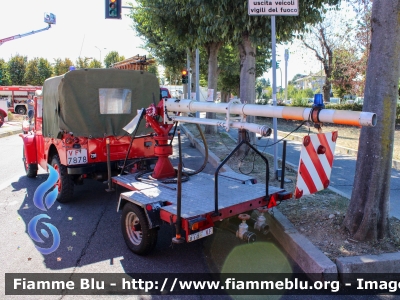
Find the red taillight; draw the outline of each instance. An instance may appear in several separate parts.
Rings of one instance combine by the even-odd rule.
[[[205,230],[204,229],[214,226],[213,225],[213,223],[210,217],[208,216],[205,217],[201,216],[194,219],[188,220],[188,226],[191,231]]]

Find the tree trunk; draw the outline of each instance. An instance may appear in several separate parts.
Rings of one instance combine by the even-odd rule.
[[[191,48],[189,49],[188,49],[190,57],[191,74],[190,72],[189,75],[190,77],[191,75],[191,86],[189,90],[189,99],[191,99],[191,93],[194,92],[192,93],[196,92],[196,82],[198,74],[196,74],[196,50],[192,48]]]
[[[325,44],[325,50],[327,54],[327,57],[323,63],[324,67],[324,71],[326,76],[325,83],[323,87],[323,97],[325,102],[330,102],[330,95],[332,86],[331,79],[333,67],[333,52],[331,48],[327,43],[324,37],[325,36],[321,36],[324,38],[321,40],[325,41],[324,46]],[[321,34],[324,34],[323,30]]]
[[[375,241],[386,237],[390,234],[388,221],[389,215],[389,198],[393,145],[398,83],[400,67],[400,0],[374,0],[372,11],[372,37],[370,55],[368,62],[365,92],[364,111],[376,112],[377,116],[377,127],[363,127],[361,131],[356,168],[356,175],[351,199],[344,222],[345,227],[356,240],[371,240]]]
[[[325,69],[325,73],[326,77],[325,82],[323,86],[323,98],[324,102],[330,102],[330,97],[331,89],[332,87],[330,78],[331,74],[331,68],[327,66]]]
[[[213,89],[213,101],[217,100],[216,99],[217,92],[218,70],[218,57],[217,59],[218,52],[223,43],[220,42],[214,42],[206,45],[206,49],[208,54],[208,90]],[[210,134],[216,134],[217,130],[216,126],[210,125],[205,125],[205,133]],[[206,118],[215,119],[216,115],[215,113],[206,112]]]
[[[255,60],[256,53],[256,49],[251,43],[248,32],[242,33],[242,39],[239,45],[238,44],[240,59],[240,100],[242,103],[255,104],[255,81],[256,65],[255,67],[256,59]],[[253,145],[255,142],[255,133],[249,133],[250,141]],[[254,116],[247,116],[246,121],[250,123],[254,123]],[[241,137],[239,133],[238,142],[240,142]]]

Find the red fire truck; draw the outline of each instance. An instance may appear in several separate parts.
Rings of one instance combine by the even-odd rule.
[[[0,86],[0,99],[6,99],[8,103],[8,110],[14,113],[25,115],[28,110],[27,102],[28,94],[34,95],[36,91],[41,90],[43,86]]]

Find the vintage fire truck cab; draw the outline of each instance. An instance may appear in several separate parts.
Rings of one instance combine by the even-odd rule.
[[[37,177],[38,166],[47,171],[50,164],[59,173],[58,186],[58,202],[66,202],[72,199],[75,184],[82,184],[85,178],[104,180],[112,175],[118,175],[123,165],[132,169],[145,169],[155,160],[154,149],[154,138],[150,131],[143,126],[139,126],[134,139],[122,128],[127,124],[137,115],[137,110],[159,101],[160,90],[157,78],[152,73],[128,70],[108,69],[83,69],[70,71],[63,75],[47,79],[44,84],[42,94],[36,97],[34,126],[25,123],[24,133],[20,135],[24,141],[23,152],[23,160],[27,177]]]

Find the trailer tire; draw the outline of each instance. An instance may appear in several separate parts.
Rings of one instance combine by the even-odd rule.
[[[15,112],[16,110],[16,113],[21,115],[25,115],[27,111],[25,107],[26,106],[19,105],[21,106],[17,106]]]
[[[52,158],[51,165],[58,173],[59,174],[59,178],[56,184],[57,187],[58,185],[58,192],[57,201],[61,203],[66,203],[72,200],[73,196],[74,188],[74,183],[72,178],[67,172],[67,168],[63,165],[61,164],[60,159],[58,155],[54,155]]]
[[[23,148],[23,159],[22,159],[24,164],[24,168],[26,173],[26,176],[29,178],[33,178],[37,177],[38,165],[36,164],[27,164],[26,161],[25,148]]]
[[[126,243],[130,250],[136,254],[141,255],[145,255],[151,252],[154,248],[156,244],[157,240],[158,232],[156,228],[149,229],[149,224],[147,218],[143,209],[136,205],[132,203],[127,203],[124,207],[122,212],[121,223],[121,227],[124,239]]]

